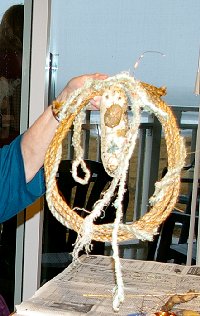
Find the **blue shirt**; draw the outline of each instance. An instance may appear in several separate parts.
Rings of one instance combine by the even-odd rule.
[[[9,145],[4,146],[0,150],[0,222],[2,222],[17,214],[17,213],[25,208],[32,203],[37,199],[44,194],[45,190],[44,177],[44,172],[42,168],[29,183],[26,183],[24,165],[21,150],[21,139],[22,135],[20,135]]]

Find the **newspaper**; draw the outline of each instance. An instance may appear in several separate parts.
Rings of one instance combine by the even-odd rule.
[[[171,263],[164,263],[127,259],[121,259],[122,270],[125,289],[125,300],[121,305],[118,313],[114,312],[112,308],[112,294],[115,283],[113,263],[113,259],[108,256],[88,256],[82,255],[80,260],[76,265],[70,264],[64,271],[41,287],[32,298],[17,306],[17,311],[16,315],[73,315],[71,316],[93,315],[97,316],[104,315],[114,315],[119,316],[126,315],[155,315],[172,295],[177,294],[185,293],[191,290],[200,293],[200,266],[184,266]],[[189,302],[180,304],[176,306],[177,310],[187,310],[200,311],[200,295]]]

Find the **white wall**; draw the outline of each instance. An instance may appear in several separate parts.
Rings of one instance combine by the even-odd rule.
[[[133,70],[134,63],[143,52],[149,50],[156,50],[164,53],[166,57],[156,54],[146,54],[135,74],[138,79],[158,86],[166,85],[168,89],[167,102],[171,104],[190,105],[199,104],[193,93],[198,61],[198,57],[200,42],[200,0],[153,0],[149,1],[143,0],[52,0],[52,18],[51,51],[59,54],[59,68],[57,82],[57,92],[62,88],[66,81],[73,76],[83,73],[92,72],[103,72],[112,75],[125,70]]]

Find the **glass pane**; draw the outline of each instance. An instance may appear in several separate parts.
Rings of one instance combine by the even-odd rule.
[[[66,1],[61,1],[52,0],[52,17],[50,41],[50,48],[53,57],[57,55],[58,65],[54,89],[51,98],[55,97],[71,77],[84,73],[102,72],[110,75],[114,75],[123,71],[130,71],[137,79],[159,87],[163,85],[167,85],[167,94],[164,98],[171,107],[176,116],[186,143],[188,155],[187,160],[188,165],[192,167],[192,163],[194,159],[194,145],[196,141],[198,102],[193,92],[196,74],[199,49],[199,35],[196,31],[200,25],[199,17],[200,1],[194,0],[180,9],[181,0],[174,2],[172,6],[167,2],[162,2],[161,11],[158,10],[158,1],[151,1],[147,5],[147,1],[118,0],[118,6],[115,1],[98,1],[88,0],[84,5],[82,0]],[[141,123],[135,154],[131,160],[129,174],[129,189],[130,195],[128,212],[126,218],[127,222],[140,218],[148,209],[148,200],[154,189],[155,181],[160,180],[167,166],[167,154],[165,140],[163,136],[161,125],[150,114],[142,112]],[[42,282],[57,273],[56,266],[61,270],[64,266],[59,263],[59,254],[69,251],[65,243],[68,237],[68,231],[52,217],[47,211],[44,223],[43,253],[45,254],[42,268],[46,267],[53,273],[43,277]],[[97,156],[96,152],[99,148],[97,144],[99,137],[98,118],[93,120],[93,112],[89,120],[96,126],[96,130],[92,130],[89,138],[85,137],[86,143],[87,157],[95,160]],[[146,255],[146,244],[142,245],[145,251],[136,245],[134,249],[126,253],[131,257],[143,259]],[[186,197],[186,202],[191,192],[191,187],[185,186],[182,180],[179,199]],[[73,153],[69,155],[65,154],[71,148],[68,139],[64,142],[64,157],[72,157]],[[65,176],[66,191],[70,189]],[[68,264],[67,257],[62,256],[63,261]],[[133,68],[138,60],[140,66]],[[193,18],[188,18],[188,11]],[[55,75],[53,68],[50,74]]]
[[[0,27],[0,147],[10,143],[20,132],[20,119],[21,97],[21,85],[22,63],[23,39],[24,6],[17,1],[16,1],[1,1],[0,6],[0,18],[1,22]],[[1,224],[0,239],[0,293],[4,298],[8,306],[10,311],[13,311],[15,276],[15,261],[16,239],[16,228],[17,220],[16,216],[11,219]]]

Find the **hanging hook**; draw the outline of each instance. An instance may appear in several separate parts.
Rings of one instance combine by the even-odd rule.
[[[144,56],[146,53],[152,53],[159,54],[163,57],[167,56],[166,55],[159,51],[144,51],[137,60],[136,63],[135,63],[133,68],[134,70],[137,69],[138,65],[139,66],[140,61]]]

